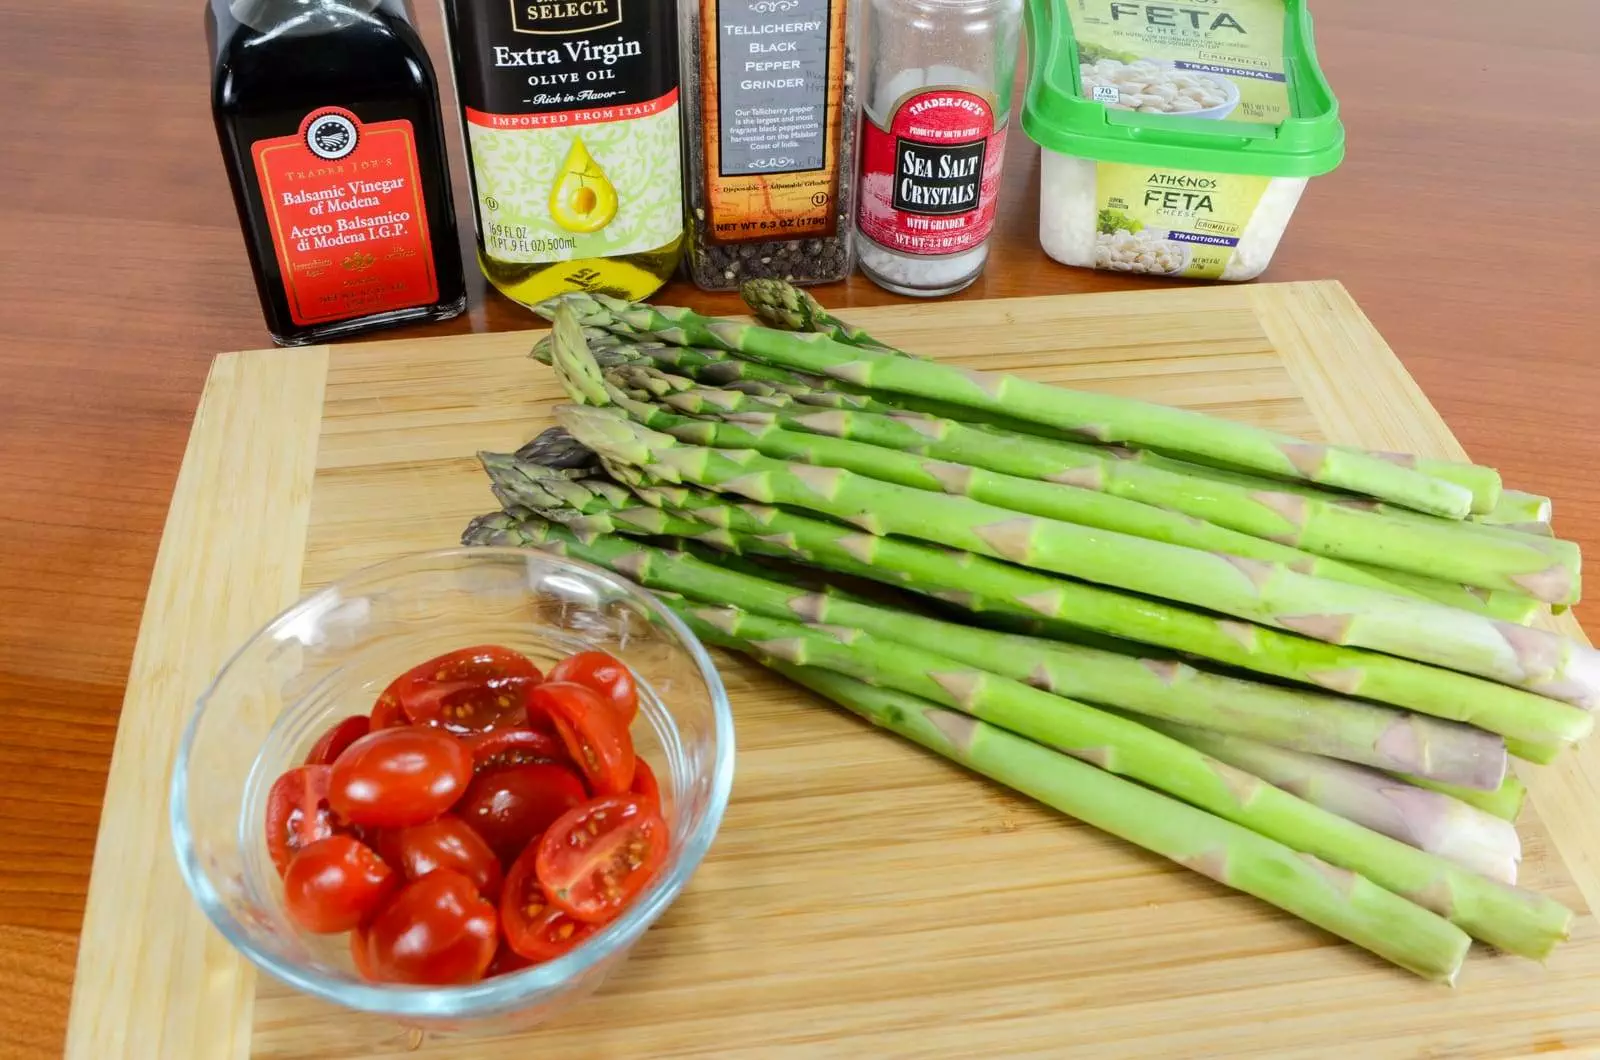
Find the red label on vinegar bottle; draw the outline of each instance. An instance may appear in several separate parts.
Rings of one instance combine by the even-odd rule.
[[[942,255],[962,252],[982,245],[992,230],[1004,148],[1005,127],[996,128],[992,106],[983,96],[947,86],[923,89],[900,102],[885,129],[869,118],[863,125],[858,215],[860,232],[887,249],[910,255]]]
[[[296,135],[256,141],[252,153],[292,319],[297,325],[310,325],[429,305],[439,299],[412,124],[406,119],[364,124],[351,111],[327,106],[308,114]]]

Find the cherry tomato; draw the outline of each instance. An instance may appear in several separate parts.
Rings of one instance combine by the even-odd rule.
[[[503,881],[503,873],[498,856],[478,833],[458,816],[446,814],[433,821],[405,828],[393,833],[393,843],[399,863],[407,879],[420,879],[436,869],[451,869],[471,879],[482,896],[492,901],[498,901]]]
[[[498,920],[495,907],[483,899],[470,879],[449,869],[439,869],[420,879],[405,884],[363,930],[365,962],[357,955],[357,964],[378,981],[431,985],[458,985],[480,980],[495,954],[498,942]]]
[[[360,976],[369,981],[378,981],[378,976],[372,964],[370,939],[366,927],[358,927],[350,932],[349,940],[352,959]]]
[[[442,727],[455,733],[478,732],[525,723],[527,691],[542,681],[541,674],[531,661],[518,653],[497,646],[480,646],[451,652],[417,666],[399,679],[396,693],[412,724]]]
[[[551,731],[547,732],[522,727],[502,729],[469,737],[475,773],[504,766],[544,762],[570,762],[570,757],[560,740],[554,733],[552,724]]]
[[[353,743],[332,766],[327,799],[341,819],[364,826],[401,827],[424,823],[447,811],[459,798],[472,774],[471,754],[463,742],[436,728],[403,727],[375,731]]]
[[[405,675],[391,682],[379,696],[370,713],[370,731],[409,725],[410,721],[406,716],[398,696],[398,688]]]
[[[614,709],[596,693],[584,686],[568,682],[547,683],[535,687],[529,697],[530,710],[542,712],[551,718],[564,745],[594,791],[600,795],[619,794],[629,791],[635,770],[635,753],[627,728]]]
[[[548,901],[536,874],[537,843],[528,847],[511,869],[500,903],[501,920],[507,945],[519,956],[533,962],[552,960],[574,948],[595,932],[598,927],[574,919]]]
[[[612,796],[595,799],[570,811],[548,829],[536,849],[536,874],[551,902],[575,918],[590,923],[604,923],[614,918],[643,888],[668,854],[668,828],[655,807],[634,796]]]
[[[557,664],[545,678],[549,681],[573,682],[589,688],[608,700],[616,707],[625,724],[631,724],[638,711],[638,700],[635,680],[628,667],[610,654],[600,651],[585,651],[569,656]]]
[[[638,797],[642,802],[646,802],[660,813],[662,808],[660,789],[659,784],[651,768],[643,757],[637,757],[633,782],[629,792]]]
[[[568,767],[553,763],[534,763],[499,767],[484,772],[475,777],[453,811],[486,842],[505,863],[509,864],[531,843],[535,843],[558,817],[590,798],[582,780]]]
[[[502,940],[494,958],[485,973],[484,978],[490,978],[500,975],[509,974],[532,966],[535,962],[523,957]]]
[[[329,802],[331,770],[325,765],[308,765],[289,769],[277,779],[268,793],[265,828],[269,853],[280,875],[286,872],[293,857],[298,851],[317,841],[335,835],[336,823]]]
[[[305,765],[331,765],[343,751],[355,741],[369,732],[371,727],[371,719],[363,715],[355,715],[344,719],[333,726],[320,738],[308,755]]]
[[[372,850],[351,836],[334,835],[306,846],[294,856],[284,877],[285,905],[289,917],[306,930],[319,933],[338,933],[356,928],[375,911],[399,881],[392,869]]]

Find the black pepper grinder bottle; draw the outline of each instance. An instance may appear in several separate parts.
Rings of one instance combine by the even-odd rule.
[[[402,323],[447,319],[462,312],[466,299],[435,75],[403,0],[208,0],[207,29],[213,60],[213,113],[268,328],[279,345],[302,345]]]

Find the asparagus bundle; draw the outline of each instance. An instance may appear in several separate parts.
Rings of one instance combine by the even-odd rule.
[[[839,379],[852,385],[914,395],[1025,420],[1100,442],[1120,442],[1202,456],[1228,464],[1361,493],[1429,513],[1460,519],[1468,514],[1474,501],[1470,490],[1366,454],[1349,452],[1186,411],[1103,394],[1065,390],[1009,374],[982,373],[845,344],[819,334],[790,333],[732,321],[718,321],[681,308],[645,306],[600,295],[573,294],[562,299],[577,309],[584,323],[630,334],[642,333],[679,344],[720,347],[769,364]]]
[[[1445,794],[1401,782],[1378,771],[1237,736],[1162,720],[1150,720],[1146,724],[1204,753],[1288,791],[1339,816],[1446,859],[1496,881],[1514,885],[1522,846],[1512,824]]]
[[[1505,776],[1506,764],[1503,742],[1482,730],[1333,696],[1259,684],[1202,671],[1172,660],[1143,658],[1082,646],[1015,636],[946,622],[848,596],[795,589],[771,578],[729,569],[687,553],[667,551],[612,536],[584,540],[569,529],[529,521],[495,533],[482,522],[468,535],[474,540],[539,547],[559,543],[568,555],[623,572],[644,586],[712,602],[726,602],[767,617],[855,628],[910,646],[939,644],[943,655],[1067,697],[1262,740],[1305,751],[1485,790],[1497,789]],[[685,528],[668,523],[657,525],[668,533]]]
[[[959,494],[1009,509],[1189,547],[1284,564],[1301,572],[1392,592],[1407,591],[1382,577],[1281,544],[1187,517],[1164,508],[1074,486],[1011,476],[835,437],[819,436],[784,430],[772,424],[722,422],[678,416],[655,405],[638,401],[607,382],[584,347],[557,341],[554,361],[565,387],[575,400],[600,407],[617,406],[639,423],[689,443],[726,449],[752,449],[771,457],[848,470],[918,489]]]
[[[1179,512],[1250,536],[1322,556],[1561,603],[1573,603],[1578,597],[1579,571],[1577,548],[1570,542],[1497,532],[1480,524],[1431,519],[1398,520],[1330,494],[1296,493],[1177,473],[1159,466],[1126,459],[1129,451],[991,431],[956,421],[914,413],[824,408],[699,388],[682,388],[661,396],[666,405],[695,416],[714,416],[752,429],[773,428],[852,440],[1018,477],[1079,487]]]
[[[821,512],[880,535],[897,534],[944,544],[1016,563],[1154,596],[1165,597],[1338,644],[1364,647],[1483,676],[1581,706],[1593,705],[1600,690],[1600,657],[1591,649],[1557,636],[1426,602],[1300,574],[1282,565],[1196,550],[1014,512],[962,496],[934,494],[867,478],[845,470],[779,461],[750,450],[719,450],[687,445],[636,423],[614,409],[567,405],[556,411],[561,424],[610,463],[637,467],[656,477],[710,487],[765,503],[782,503]]]
[[[796,665],[812,665],[927,698],[1162,790],[1270,838],[1363,876],[1444,916],[1465,931],[1508,952],[1541,959],[1566,935],[1571,915],[1564,907],[1540,896],[1497,885],[1444,860],[1357,826],[1134,722],[921,649],[879,639],[858,630],[762,618],[732,607],[698,607],[670,598],[667,604],[701,624],[715,627],[765,653]],[[557,536],[545,544],[564,554],[571,537]],[[474,529],[465,538],[469,543],[482,540]]]
[[[1470,938],[1445,920],[1359,876],[1343,873],[1239,826],[996,727],[920,699],[823,670],[793,666],[761,656],[745,643],[717,634],[713,627],[697,624],[703,637],[749,653],[780,673],[880,727],[1076,819],[1207,876],[1228,887],[1256,897],[1428,979],[1452,983],[1467,952]]]
[[[903,353],[874,338],[867,332],[835,317],[807,293],[782,280],[752,279],[741,285],[740,295],[762,323],[781,330],[821,333],[844,344],[896,353]],[[1356,447],[1340,446],[1345,451],[1378,457],[1464,487],[1473,494],[1473,513],[1499,511],[1502,486],[1499,473],[1492,468],[1466,463],[1419,458],[1411,454],[1365,450]]]
[[[596,492],[575,509],[596,514],[594,525],[571,524],[577,532],[626,532],[693,537],[710,545],[790,558],[837,572],[898,585],[973,609],[992,607],[1020,617],[1065,619],[1077,628],[1213,660],[1306,685],[1383,702],[1443,718],[1467,722],[1515,741],[1516,754],[1547,762],[1562,745],[1585,736],[1593,726],[1591,716],[1575,708],[1497,684],[1379,654],[1333,646],[1275,630],[1247,625],[1035,572],[982,557],[895,538],[876,537],[772,507],[739,503],[680,487],[647,486],[637,491],[642,499],[667,510],[658,512],[640,504],[617,507]],[[564,501],[542,502],[523,492],[511,500],[539,507]],[[497,530],[515,529],[517,518],[505,515]]]

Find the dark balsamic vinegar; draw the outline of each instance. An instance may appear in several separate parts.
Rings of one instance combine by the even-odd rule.
[[[401,323],[446,319],[462,312],[466,298],[435,75],[403,0],[208,0],[207,29],[213,60],[213,112],[268,328],[277,343],[296,346]]]

